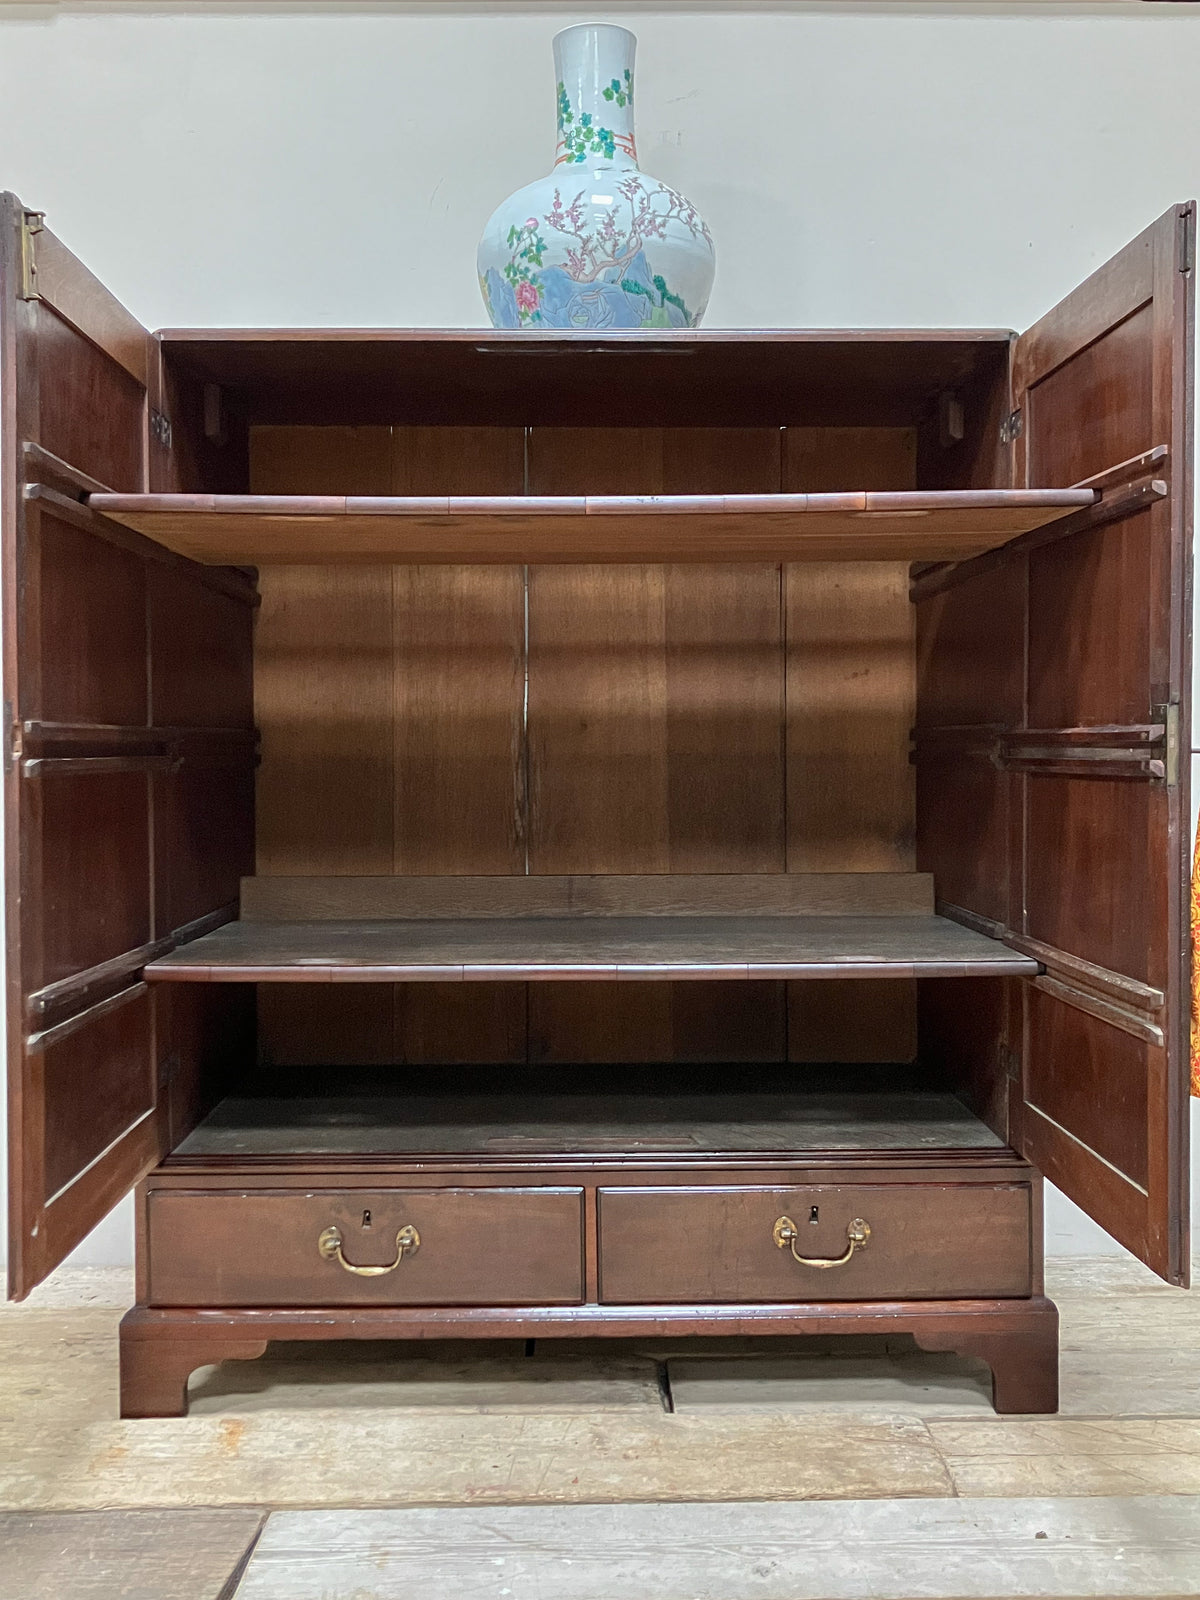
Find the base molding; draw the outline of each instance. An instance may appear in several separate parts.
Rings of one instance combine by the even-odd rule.
[[[911,1334],[922,1350],[955,1352],[984,1359],[993,1372],[993,1404],[999,1413],[1053,1414],[1058,1408],[1058,1312],[1051,1301],[1039,1295],[1028,1299],[690,1306],[414,1307],[194,1309],[135,1306],[120,1325],[121,1415],[126,1418],[186,1415],[188,1377],[196,1368],[228,1359],[256,1359],[272,1340],[295,1340],[712,1336],[796,1336],[812,1334]]]

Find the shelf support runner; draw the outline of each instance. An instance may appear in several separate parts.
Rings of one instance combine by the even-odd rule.
[[[1168,495],[1169,484],[1154,471],[1167,461],[1170,452],[1163,444],[1070,487],[1096,489],[1100,497],[1094,505],[1016,538],[1006,544],[963,561],[930,564],[914,567],[909,599],[916,604],[993,569],[1005,561],[1079,532],[1106,525],[1142,510]]]

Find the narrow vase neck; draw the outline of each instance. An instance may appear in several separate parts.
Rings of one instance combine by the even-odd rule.
[[[553,41],[557,85],[558,137],[555,165],[572,164],[599,166],[637,165],[634,130],[633,75],[636,38],[631,32],[612,25],[584,25],[563,30]]]

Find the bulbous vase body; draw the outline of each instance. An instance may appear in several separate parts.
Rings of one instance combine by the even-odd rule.
[[[634,34],[611,25],[582,25],[562,31],[554,40],[558,109],[558,146],[551,174],[515,192],[492,214],[477,250],[481,289],[493,325],[500,328],[543,329],[660,329],[698,326],[707,306],[715,270],[715,251],[707,225],[684,196],[638,169],[634,135]]]

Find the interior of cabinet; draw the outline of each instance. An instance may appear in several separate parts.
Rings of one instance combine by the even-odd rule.
[[[784,1104],[759,1143],[829,1137],[818,1094],[859,1097],[847,1138],[883,1139],[866,1094],[950,1095],[1165,1277],[1187,1276],[1186,1117],[1188,786],[1180,733],[1189,726],[1193,206],[1174,207],[1018,339],[1001,332],[688,332],[643,338],[378,330],[147,332],[14,196],[0,196],[0,344],[9,373],[3,519],[6,638],[11,1284],[25,1293],[224,1099],[283,1107],[302,1080],[309,1123],[338,1098],[494,1097],[502,1125],[520,1092],[602,1102],[615,1094],[642,1109],[623,1129],[636,1148],[660,1098],[703,1096],[698,1126],[764,1126],[717,1096],[775,1093],[811,1112],[806,1133]],[[330,518],[313,551],[210,547],[194,562],[141,518],[165,495],[170,526],[244,516],[257,537],[285,500],[308,534]],[[981,493],[1001,513],[1063,510],[965,561],[898,541],[877,517],[916,512],[974,540]],[[519,918],[525,966],[459,949],[436,974],[428,923],[497,917]],[[929,917],[1023,961],[998,971],[917,960],[917,925]],[[814,918],[810,962],[751,961],[747,938],[773,917]],[[292,945],[222,966],[207,939],[248,941],[269,900]],[[670,962],[611,946],[620,920],[648,916]],[[405,938],[355,968],[332,943],[339,920],[377,942]],[[836,919],[862,917],[892,942],[849,946]],[[699,921],[757,917],[715,953]],[[338,545],[363,499],[361,534],[400,545]],[[551,933],[577,942],[571,961],[545,961]],[[424,517],[436,543],[407,537]]]
[[[257,978],[257,1041],[231,1097],[183,1148],[190,1157],[237,1143],[428,1151],[440,1141],[467,1154],[529,1148],[750,1149],[979,1147],[1003,1139],[1006,1120],[993,1043],[976,1052],[948,1049],[930,995],[961,982],[999,992],[1037,963],[967,927],[933,917],[934,881],[916,871],[916,792],[910,750],[917,686],[910,560],[562,562],[554,564],[330,561],[262,566],[253,658],[258,736],[255,873],[243,886],[241,920],[159,958],[146,971],[156,989]],[[493,497],[808,495],[1009,488],[992,433],[1005,404],[1009,339],[990,335],[856,345],[813,337],[750,347],[736,337],[639,350],[455,338],[341,345],[164,335],[190,437],[176,453],[191,471],[166,487],[195,495]],[[523,885],[507,921],[495,919],[497,882]],[[816,896],[819,915],[779,919]]]

